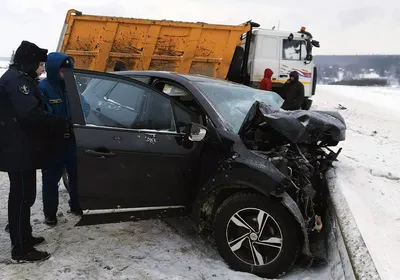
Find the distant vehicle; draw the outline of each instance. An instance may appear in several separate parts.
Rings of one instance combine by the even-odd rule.
[[[265,277],[275,278],[287,272],[299,256],[306,259],[313,258],[308,236],[318,234],[323,227],[325,194],[322,182],[325,173],[338,154],[325,149],[345,139],[346,124],[338,112],[303,110],[288,112],[280,109],[283,101],[276,93],[263,91],[231,82],[194,75],[186,75],[155,71],[131,71],[111,73],[68,69],[64,72],[78,151],[78,183],[81,206],[84,210],[84,219],[96,219],[101,224],[103,214],[115,215],[118,221],[153,217],[190,215],[204,233],[213,233],[220,255],[235,270],[246,271]],[[90,113],[85,120],[78,95],[82,94],[91,107]]]
[[[145,70],[172,71],[183,74],[199,74],[216,78],[225,79],[258,88],[266,68],[272,69],[274,73],[272,79],[274,92],[278,92],[289,77],[290,72],[295,71],[299,72],[299,79],[304,85],[306,98],[303,105],[303,109],[310,109],[312,102],[311,97],[315,94],[317,79],[317,70],[313,61],[312,48],[321,46],[304,27],[295,32],[259,28],[259,24],[250,21],[237,26],[200,23],[177,22],[164,20],[151,20],[105,16],[85,15],[75,10],[68,10],[57,49],[74,57],[78,68],[107,72],[112,70],[117,60],[125,63],[129,70]]]

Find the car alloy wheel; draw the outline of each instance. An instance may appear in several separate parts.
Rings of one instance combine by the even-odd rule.
[[[273,278],[279,277],[289,271],[299,255],[301,244],[300,240],[301,234],[299,225],[293,216],[278,200],[274,200],[266,196],[250,193],[238,193],[229,197],[221,204],[216,212],[214,219],[214,237],[218,251],[223,259],[235,270],[253,273],[262,277]]]
[[[244,262],[253,266],[259,266],[266,265],[274,261],[278,256],[282,250],[283,238],[281,230],[275,219],[266,212],[260,209],[254,208],[246,208],[238,211],[231,217],[226,228],[226,238],[233,253]]]

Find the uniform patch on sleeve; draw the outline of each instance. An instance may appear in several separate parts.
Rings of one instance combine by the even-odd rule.
[[[28,86],[24,84],[24,85],[19,86],[19,89],[22,94],[28,95],[30,92],[29,88]]]
[[[62,99],[50,99],[49,102],[51,104],[57,104],[62,103]]]

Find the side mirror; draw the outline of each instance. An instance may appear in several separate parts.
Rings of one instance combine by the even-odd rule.
[[[315,40],[311,40],[313,41],[311,42],[314,47],[320,48],[320,42]]]
[[[202,141],[205,137],[207,133],[207,129],[204,127],[196,123],[191,123],[187,125],[185,133],[187,139],[193,142],[198,142]]]

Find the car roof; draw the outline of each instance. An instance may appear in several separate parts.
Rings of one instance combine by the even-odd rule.
[[[200,82],[217,83],[223,85],[234,85],[236,86],[247,87],[243,85],[224,80],[206,76],[202,75],[192,74],[180,74],[175,72],[163,71],[119,71],[115,72],[110,72],[108,73],[126,76],[144,76],[144,75],[170,79],[182,78],[187,80],[190,82]]]

